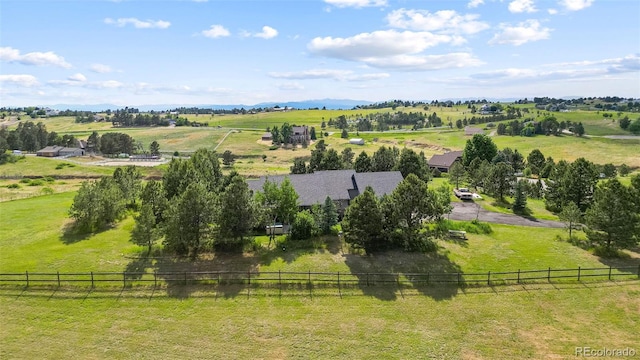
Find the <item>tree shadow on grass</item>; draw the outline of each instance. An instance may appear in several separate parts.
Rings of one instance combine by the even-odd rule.
[[[108,226],[104,227],[95,232],[87,232],[80,229],[76,226],[75,222],[71,221],[64,224],[62,228],[62,235],[59,236],[60,241],[66,245],[70,245],[81,241],[86,240],[97,234],[107,231],[114,227]]]
[[[381,253],[367,255],[350,253],[344,255],[346,263],[350,270],[358,279],[358,285],[365,295],[373,296],[379,299],[389,301],[397,299],[398,293],[404,288],[409,286],[436,300],[450,299],[458,293],[458,288],[455,283],[461,270],[459,266],[451,261],[446,255],[435,253],[409,253],[401,251],[388,251]],[[454,284],[447,285],[450,281]]]
[[[207,284],[219,294],[225,297],[230,298],[237,296],[242,290],[246,289],[246,282],[250,272],[256,274],[259,268],[259,260],[254,254],[228,253],[218,253],[214,254],[204,254],[194,260],[190,258],[166,257],[157,258],[153,267],[159,278],[166,284],[168,296],[176,298],[189,298],[193,292],[205,290]]]
[[[259,257],[261,265],[269,265],[280,259],[285,263],[290,264],[296,261],[301,256],[328,252],[335,255],[342,251],[341,242],[339,238],[334,236],[323,236],[306,240],[284,240],[276,242],[271,248],[262,247],[255,250],[255,254]]]

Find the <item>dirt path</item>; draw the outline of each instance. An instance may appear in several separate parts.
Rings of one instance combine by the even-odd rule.
[[[506,214],[488,211],[484,209],[478,204],[471,202],[453,202],[453,209],[448,218],[452,220],[463,220],[468,221],[476,219],[476,215],[478,220],[486,222],[511,225],[539,227],[558,228],[563,228],[566,226],[561,222],[546,220],[539,220],[520,216],[513,214]]]

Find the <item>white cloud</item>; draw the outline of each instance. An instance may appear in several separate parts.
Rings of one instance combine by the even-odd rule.
[[[210,29],[202,31],[201,34],[205,36],[205,37],[214,38],[225,37],[230,36],[230,31],[225,28],[221,25],[211,25]]]
[[[312,53],[319,55],[347,60],[360,60],[368,58],[383,57],[405,54],[413,54],[421,52],[428,48],[445,43],[451,43],[460,39],[456,37],[447,35],[438,35],[427,32],[416,32],[408,31],[400,32],[393,30],[386,30],[384,31],[377,31],[370,33],[363,33],[347,38],[318,37],[313,39],[307,46]]]
[[[578,11],[586,8],[591,6],[593,4],[594,0],[559,0],[559,4],[567,10],[570,11]]]
[[[551,15],[556,15],[558,12],[558,10],[553,8],[550,8],[546,11]]]
[[[0,60],[7,62],[13,62],[25,65],[31,65],[42,66],[49,65],[67,68],[72,68],[71,64],[67,63],[64,58],[50,51],[48,52],[32,52],[21,55],[19,50],[8,47],[2,47],[0,50]]]
[[[471,0],[467,5],[468,8],[475,8],[479,6],[480,5],[484,4],[484,0]]]
[[[90,89],[110,89],[121,88],[125,87],[125,84],[121,82],[113,80],[91,82],[84,80],[79,80],[84,76],[81,74],[77,74],[69,77],[65,80],[52,80],[47,82],[47,86],[48,85],[55,87],[63,87],[67,86],[74,87],[80,87]],[[75,76],[80,75],[81,77]]]
[[[390,77],[390,75],[386,73],[353,74],[353,71],[348,70],[326,69],[311,69],[309,70],[294,72],[272,72],[267,75],[273,78],[277,78],[295,80],[324,79],[331,79],[341,81],[364,81],[377,80]]]
[[[109,73],[113,71],[111,67],[107,65],[101,64],[93,64],[90,66],[90,70],[97,73]]]
[[[381,7],[387,5],[387,0],[323,0],[328,4],[341,8],[351,7],[355,8],[372,7]]]
[[[143,21],[136,18],[121,18],[115,19],[109,18],[105,18],[104,21],[105,24],[114,25],[114,26],[123,27],[129,24],[133,25],[135,28],[142,29],[154,28],[165,29],[170,27],[171,23],[167,21],[159,20],[149,20]]]
[[[536,20],[529,20],[520,23],[516,26],[511,26],[508,24],[500,24],[501,32],[494,35],[494,36],[489,42],[489,44],[507,44],[519,46],[532,41],[537,41],[549,38],[551,32],[550,28],[541,27],[541,24]]]
[[[270,39],[275,37],[278,35],[278,31],[275,29],[269,26],[263,26],[262,31],[262,32],[254,34],[253,36],[256,37],[266,39]]]
[[[538,11],[535,7],[534,2],[533,0],[515,0],[511,2],[510,2],[508,6],[509,11],[513,13],[521,13],[525,12],[530,13]]]
[[[31,75],[23,74],[15,74],[11,75],[0,75],[0,83],[8,83],[23,87],[33,87],[39,85],[37,78]]]
[[[88,79],[81,73],[77,73],[72,75],[67,78],[69,81],[84,82]]]
[[[403,71],[426,71],[477,66],[481,65],[484,63],[469,53],[451,53],[439,55],[398,55],[393,57],[369,59],[365,60],[368,65],[381,68],[393,69]]]
[[[393,27],[419,31],[435,31],[445,33],[452,33],[473,34],[488,29],[489,25],[485,22],[477,21],[480,15],[470,14],[462,15],[452,10],[444,10],[431,13],[426,10],[415,10],[399,9],[391,12],[386,19],[389,25]]]

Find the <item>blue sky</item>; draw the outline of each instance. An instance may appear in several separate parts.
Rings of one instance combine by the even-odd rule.
[[[289,0],[110,1],[2,0],[0,4],[0,105],[5,106],[112,103],[121,106],[164,104],[250,104],[332,98],[382,101],[391,99],[424,100],[455,98],[519,98],[539,96],[618,96],[640,98],[640,0],[458,0],[454,1],[368,0]]]

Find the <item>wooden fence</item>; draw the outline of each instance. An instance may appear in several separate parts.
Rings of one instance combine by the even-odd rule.
[[[549,282],[553,280],[570,281],[579,281],[640,280],[640,265],[636,267],[619,267],[562,269],[522,270],[506,272],[463,273],[459,272],[447,273],[363,273],[321,272],[286,272],[282,271],[270,272],[213,271],[209,272],[76,272],[72,273],[46,272],[0,273],[0,285],[14,284],[20,286],[94,286],[102,284],[125,287],[129,286],[190,285],[221,285],[240,284],[254,286],[261,284],[290,285],[299,284],[315,285],[324,284],[325,287],[349,285],[366,286],[389,285],[414,287],[441,284],[450,284],[458,286],[484,286]]]

